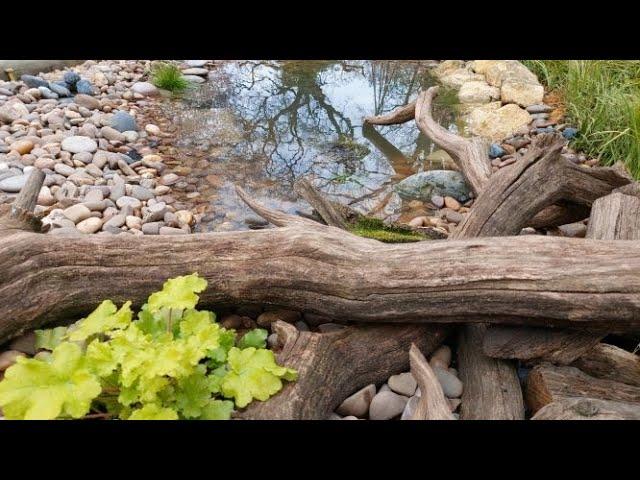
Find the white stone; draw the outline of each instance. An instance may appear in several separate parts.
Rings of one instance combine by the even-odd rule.
[[[98,147],[96,141],[91,138],[82,136],[73,136],[63,139],[61,145],[62,149],[69,152],[74,153],[87,152],[92,153],[96,151]]]
[[[489,85],[484,81],[469,81],[462,85],[458,93],[458,97],[461,103],[487,103],[500,97],[500,89]]]
[[[544,88],[542,85],[509,80],[504,82],[503,83],[501,89],[501,99],[503,103],[514,103],[524,107],[542,103],[544,95]]]
[[[474,109],[471,113],[468,120],[470,130],[473,134],[485,137],[495,142],[499,142],[515,133],[522,128],[527,126],[531,121],[531,115],[517,105],[513,104],[508,104],[495,110]]]
[[[147,96],[151,96],[158,95],[159,92],[156,86],[149,82],[136,82],[131,88],[132,92]]]

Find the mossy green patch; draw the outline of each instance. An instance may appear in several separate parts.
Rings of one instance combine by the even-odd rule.
[[[364,217],[360,217],[349,229],[350,232],[356,235],[377,240],[386,243],[400,243],[415,242],[425,240],[425,237],[407,228],[403,228],[399,226],[393,226],[385,225],[383,221],[379,219]]]

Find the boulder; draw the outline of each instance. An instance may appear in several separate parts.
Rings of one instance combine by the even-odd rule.
[[[434,195],[443,196],[450,196],[461,202],[465,202],[471,198],[471,191],[465,180],[464,176],[460,172],[449,170],[429,170],[431,171],[422,172],[409,176],[394,186],[394,190],[404,199],[414,199],[424,201],[429,201]]]

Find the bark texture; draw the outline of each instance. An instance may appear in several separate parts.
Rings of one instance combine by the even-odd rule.
[[[612,380],[640,387],[640,357],[616,346],[600,343],[576,360],[572,365],[593,377]]]
[[[640,420],[640,405],[632,403],[619,402],[592,398],[562,398],[541,408],[536,415],[532,416],[532,420]]]
[[[266,402],[253,402],[237,417],[245,419],[298,419],[319,420],[326,419],[349,395],[371,383],[380,383],[390,376],[407,370],[409,366],[408,350],[412,344],[424,352],[430,353],[442,343],[448,331],[447,327],[428,325],[380,325],[348,327],[342,330],[329,333],[316,333],[300,331],[290,324],[278,321],[274,325],[274,330],[278,335],[278,340],[283,346],[277,357],[279,363],[298,370],[298,381],[286,384],[283,390]]]
[[[421,396],[411,420],[454,420],[455,418],[451,412],[450,404],[445,396],[441,385],[431,367],[417,345],[412,343],[409,353],[411,372],[417,382],[421,392]]]
[[[592,398],[622,402],[635,403],[640,402],[640,387],[609,380],[595,378],[574,367],[564,366],[555,366],[548,364],[542,364],[535,367],[530,373],[527,379],[526,396],[527,405],[534,414],[546,405],[567,398]]]

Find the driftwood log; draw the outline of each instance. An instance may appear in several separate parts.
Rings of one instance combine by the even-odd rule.
[[[363,122],[373,125],[391,125],[405,123],[414,119],[415,117],[416,102],[415,101],[395,109],[391,112],[381,115],[365,117]]]
[[[325,419],[353,392],[371,383],[380,383],[390,376],[408,370],[409,358],[407,352],[412,344],[424,352],[430,353],[442,343],[448,331],[447,326],[421,325],[373,325],[348,327],[341,330],[328,333],[317,333],[300,331],[290,324],[278,321],[272,327],[283,347],[277,354],[279,363],[298,370],[298,381],[287,384],[280,393],[265,402],[254,402],[237,416],[243,419]]]
[[[566,366],[593,348],[600,340],[602,335],[591,332],[578,332],[573,329],[554,329],[535,327],[513,327],[492,325],[485,334],[482,347],[485,354],[493,358],[512,359],[517,359],[530,363],[545,361]]]
[[[565,330],[532,328],[513,328],[506,326],[493,326],[487,331],[483,347],[486,354],[492,357],[518,359],[528,361],[547,361],[558,364],[569,364],[580,357],[600,341],[608,332],[575,332],[569,329]],[[638,197],[638,183],[632,183],[615,190],[611,193],[594,201],[586,237],[601,240],[640,240],[640,197]]]
[[[640,357],[616,346],[600,343],[583,355],[571,365],[594,377],[611,380],[640,387]]]
[[[609,380],[597,378],[586,374],[577,368],[568,366],[555,366],[546,363],[535,366],[527,377],[526,400],[528,406],[534,414],[544,406],[565,398],[582,398],[582,397],[631,403],[640,403],[640,387]]]
[[[252,231],[151,237],[77,235],[64,238],[7,227],[0,221],[0,341],[61,318],[86,314],[105,298],[142,305],[148,295],[170,277],[198,271],[210,284],[201,297],[204,306],[238,303],[271,304],[361,322],[412,322],[431,323],[486,322],[525,325],[586,326],[611,328],[623,331],[640,326],[640,242],[601,241],[533,236],[418,242],[410,244],[384,244],[302,218],[264,208],[238,188],[239,193],[254,211],[281,228]]]
[[[451,412],[451,407],[435,374],[418,346],[414,343],[412,343],[409,353],[410,366],[412,375],[416,380],[421,391],[421,395],[411,420],[454,420],[455,418]]]
[[[621,402],[591,398],[562,398],[541,408],[532,418],[532,420],[640,420],[640,404],[632,403]]]

